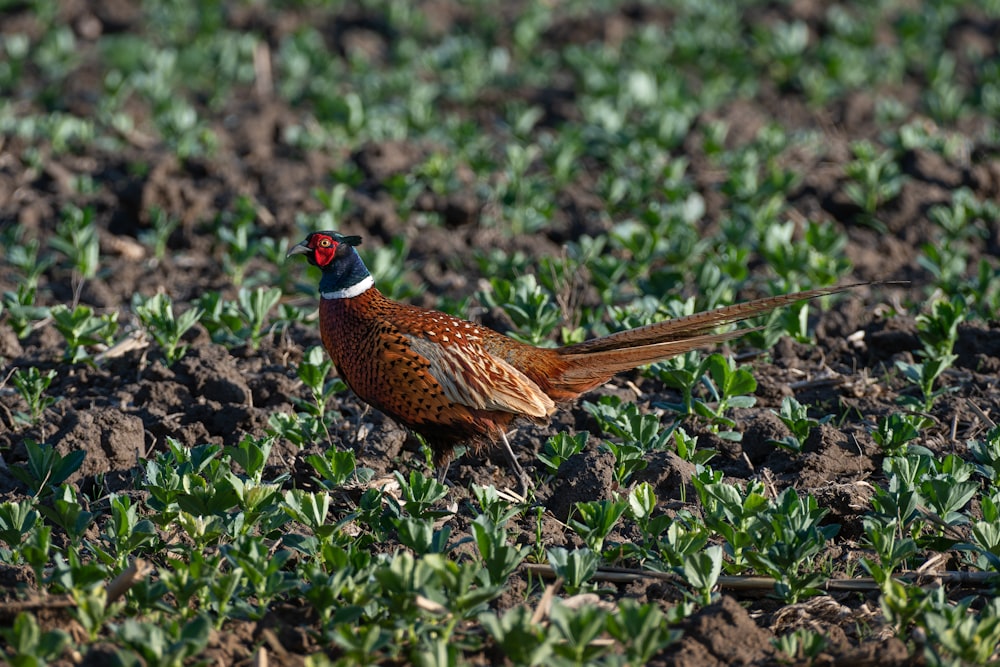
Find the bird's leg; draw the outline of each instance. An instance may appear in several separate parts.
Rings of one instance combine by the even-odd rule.
[[[505,432],[501,432],[501,437],[504,447],[504,451],[520,484],[521,495],[526,498],[531,485],[529,478],[520,464],[510,445]]]

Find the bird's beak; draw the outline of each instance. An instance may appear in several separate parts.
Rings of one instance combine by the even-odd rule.
[[[294,246],[288,251],[286,255],[286,259],[294,255],[305,254],[312,252],[312,250],[304,241]]]

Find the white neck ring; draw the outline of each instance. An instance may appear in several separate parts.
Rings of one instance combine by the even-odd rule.
[[[373,277],[369,275],[357,283],[342,289],[325,292],[320,292],[320,296],[324,299],[339,299],[352,298],[360,295],[372,287],[374,283]]]

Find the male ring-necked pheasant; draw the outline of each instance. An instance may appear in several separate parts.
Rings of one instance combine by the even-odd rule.
[[[506,432],[517,417],[544,422],[559,404],[609,381],[617,373],[743,335],[747,329],[712,334],[714,328],[740,321],[791,303],[845,290],[857,285],[810,290],[754,300],[653,324],[554,349],[540,348],[521,343],[486,327],[444,313],[395,302],[381,295],[356,249],[362,237],[323,231],[313,233],[289,251],[288,255],[304,254],[309,262],[321,268],[320,293],[320,329],[322,341],[344,381],[361,399],[425,438],[433,453],[442,482],[456,445],[467,445],[474,451],[502,443],[523,486],[527,481],[507,441]]]

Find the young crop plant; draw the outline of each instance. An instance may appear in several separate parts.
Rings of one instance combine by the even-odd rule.
[[[220,213],[216,220],[216,233],[222,245],[221,252],[224,269],[231,278],[234,285],[241,286],[250,261],[260,254],[257,240],[253,237],[257,215],[256,209],[252,200],[245,196],[240,196],[236,201],[232,210]]]
[[[819,594],[818,586],[827,578],[827,574],[816,570],[815,558],[829,540],[839,532],[840,525],[820,525],[820,521],[829,511],[819,507],[813,496],[799,497],[796,491],[791,487],[784,490],[764,514],[763,527],[772,531],[773,539],[769,545],[760,545],[757,550],[747,551],[745,555],[754,568],[771,576],[776,580],[775,593],[789,604],[795,604],[803,597]]]
[[[872,143],[866,140],[860,140],[853,143],[851,147],[855,159],[844,168],[848,181],[845,185],[845,190],[849,198],[864,212],[869,223],[879,227],[883,225],[874,218],[878,208],[897,197],[901,191],[904,177],[901,173],[892,150],[879,151]]]
[[[71,364],[83,362],[94,365],[94,361],[87,348],[98,345],[110,345],[117,330],[119,310],[99,315],[95,314],[94,309],[86,305],[77,305],[71,308],[63,304],[56,304],[50,311],[54,326],[65,339],[66,345],[64,360]]]
[[[41,418],[45,410],[56,401],[56,397],[44,395],[53,381],[58,375],[57,370],[51,369],[43,373],[36,367],[32,366],[25,370],[18,369],[13,373],[12,380],[18,392],[28,407],[28,413],[17,412],[14,416],[17,421],[23,424],[37,424]]]
[[[537,454],[537,458],[545,465],[550,474],[556,474],[560,466],[569,458],[581,452],[585,448],[589,435],[585,430],[573,435],[561,432],[547,439],[541,451]]]
[[[510,318],[514,326],[511,336],[519,341],[538,346],[553,346],[554,342],[550,340],[549,336],[563,320],[561,310],[550,293],[540,285],[534,275],[529,273],[512,280],[497,278],[490,278],[491,291],[479,291],[478,297],[483,304],[491,308],[500,306]]]
[[[66,256],[69,260],[72,268],[73,310],[77,307],[84,282],[95,277],[98,271],[100,250],[98,232],[92,207],[82,209],[69,204],[62,212],[61,220],[57,226],[55,235],[50,238],[49,242],[52,247]]]
[[[628,506],[627,502],[623,500],[602,500],[575,503],[576,517],[570,519],[568,524],[584,541],[588,548],[597,553],[601,553],[604,545],[605,540],[626,510]]]
[[[28,458],[25,466],[16,466],[9,468],[10,473],[27,486],[35,497],[46,495],[61,484],[80,468],[86,455],[86,450],[75,450],[63,456],[50,445],[37,443],[27,438],[24,443]]]
[[[941,300],[933,303],[930,314],[921,314],[917,319],[918,337],[922,344],[922,349],[917,354],[922,358],[922,362],[914,363],[897,360],[896,366],[902,373],[905,379],[916,385],[920,393],[920,399],[912,396],[904,396],[900,399],[903,404],[924,412],[929,412],[938,397],[954,389],[947,387],[934,388],[935,383],[942,373],[958,358],[952,351],[958,337],[958,327],[965,317],[966,307],[964,301],[947,301]]]
[[[187,310],[179,316],[175,316],[172,300],[165,293],[158,293],[145,299],[138,293],[133,296],[133,309],[143,326],[160,347],[168,366],[182,358],[187,351],[187,345],[182,344],[182,337],[203,316],[203,311],[196,307]]]
[[[34,615],[27,612],[20,612],[14,619],[10,626],[0,629],[0,634],[6,642],[6,650],[0,648],[0,659],[15,667],[41,665],[45,665],[60,658],[72,642],[71,636],[63,630],[57,629],[43,631]]]
[[[179,218],[169,216],[164,210],[158,207],[151,207],[148,212],[150,228],[139,233],[139,241],[152,249],[154,262],[158,263],[162,261],[166,255],[169,240],[181,222]]]
[[[808,407],[801,404],[793,397],[787,396],[782,400],[781,409],[777,412],[773,411],[792,433],[779,440],[770,440],[774,444],[795,454],[801,453],[805,442],[814,428],[832,419],[833,415],[828,415],[818,420],[808,416]]]
[[[918,415],[907,413],[892,413],[878,421],[876,428],[871,434],[873,439],[886,456],[905,456],[909,448],[908,443],[918,437],[921,431],[929,422],[928,418]]]

